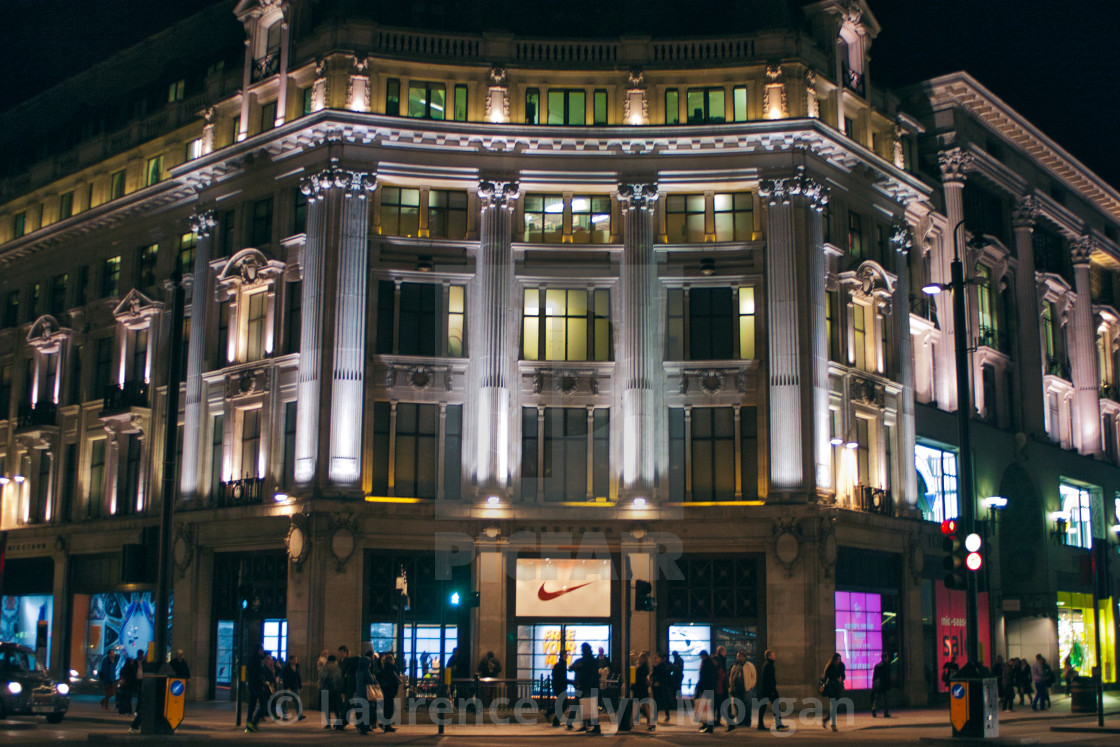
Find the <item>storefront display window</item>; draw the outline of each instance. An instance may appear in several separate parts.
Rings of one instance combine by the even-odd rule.
[[[669,653],[678,652],[684,662],[684,678],[682,684],[683,691],[691,692],[697,682],[700,662],[699,654],[703,649],[713,654],[720,645],[726,649],[729,661],[733,661],[738,651],[742,651],[746,654],[748,661],[755,662],[757,667],[761,665],[761,652],[758,648],[758,638],[757,627],[752,625],[741,626],[735,625],[713,625],[701,623],[680,623],[670,625],[668,629]]]
[[[836,612],[836,651],[842,654],[846,663],[847,671],[846,687],[850,690],[870,689],[872,669],[879,662],[883,649],[883,633],[884,619],[889,618],[892,622],[896,613],[882,611],[882,594],[838,591],[835,596]]]
[[[1057,594],[1058,616],[1059,660],[1053,668],[1057,671],[1064,667],[1067,658],[1080,676],[1091,676],[1095,661],[1094,619],[1091,594],[1060,592]],[[1116,682],[1115,642],[1115,630],[1112,599],[1100,599],[1101,648],[1103,661],[1102,678],[1105,683]]]
[[[915,460],[919,483],[918,498],[924,520],[937,522],[958,517],[957,479],[957,458],[955,453],[918,443],[915,447]]]
[[[962,590],[947,590],[942,583],[936,583],[935,588],[937,651],[937,679],[939,692],[947,692],[948,688],[941,679],[941,673],[946,663],[953,659],[960,667],[965,663],[967,654],[966,625],[966,593]],[[977,594],[977,606],[980,659],[989,660],[990,644],[990,632],[988,595],[985,591]]]
[[[440,649],[440,624],[406,624],[404,630],[403,653],[396,665],[403,676],[407,676],[412,670],[413,651],[417,651],[416,676],[422,679],[430,673],[438,673]],[[392,623],[371,623],[370,628],[370,643],[373,650],[379,652],[397,651],[397,625]],[[458,625],[448,623],[445,627],[444,656],[445,660],[458,645]]]
[[[611,626],[603,624],[536,624],[517,626],[517,678],[521,680],[530,679],[538,683],[543,677],[549,679],[563,640],[569,666],[579,657],[582,644],[588,643],[596,654],[601,647],[606,653],[611,651]],[[617,672],[618,666],[612,663],[612,669]]]
[[[53,620],[53,595],[27,595],[25,596],[4,596],[0,605],[0,641],[13,642],[35,650],[44,664],[50,661],[52,620]]]
[[[1062,511],[1068,518],[1066,533],[1064,544],[1091,550],[1094,533],[1093,528],[1094,500],[1093,491],[1087,488],[1073,485],[1062,482],[1059,487],[1061,499]]]
[[[148,646],[154,637],[154,615],[153,592],[111,592],[95,594],[74,594],[72,640],[86,642],[83,651],[85,660],[71,661],[71,667],[90,679],[96,677],[102,660],[109,650],[114,648],[119,652],[118,667],[123,666],[124,659],[146,654]],[[170,641],[171,618],[169,614],[168,635]]]

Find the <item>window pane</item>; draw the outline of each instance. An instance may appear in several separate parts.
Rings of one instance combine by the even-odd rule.
[[[456,85],[454,91],[455,100],[454,101],[454,117],[455,121],[467,121],[468,90],[466,85]]]
[[[675,89],[667,89],[665,97],[665,121],[666,125],[678,125],[680,120],[679,113],[679,92]]]
[[[567,124],[581,126],[586,124],[586,93],[582,91],[571,91],[568,97],[568,120]]]
[[[743,122],[747,121],[747,88],[739,86],[733,89],[734,122]]]
[[[594,125],[606,125],[608,117],[607,106],[607,92],[602,90],[595,90],[594,95],[593,107],[594,105]]]
[[[446,119],[446,92],[444,84],[440,83],[429,84],[429,117],[434,120],[442,120]]]
[[[548,112],[547,117],[547,123],[550,125],[561,125],[566,124],[565,117],[566,92],[561,90],[550,90],[547,95]]]
[[[725,121],[725,108],[724,101],[725,97],[723,89],[709,89],[708,94],[708,122],[713,123],[721,123]]]
[[[415,118],[423,118],[427,116],[427,86],[423,83],[413,82],[409,84],[408,95],[408,112],[407,116]]]

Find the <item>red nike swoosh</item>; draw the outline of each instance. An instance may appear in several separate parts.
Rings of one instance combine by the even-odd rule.
[[[538,592],[538,598],[542,601],[549,601],[594,582],[585,582],[581,584],[564,588],[558,591],[550,592],[545,590],[545,585],[543,582]]]

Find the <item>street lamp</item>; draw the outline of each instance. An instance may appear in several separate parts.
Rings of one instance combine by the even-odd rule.
[[[954,257],[951,263],[950,284],[933,283],[923,286],[922,291],[931,296],[949,289],[953,295],[953,317],[954,321],[960,477],[958,488],[960,499],[960,518],[965,536],[976,531],[976,510],[973,492],[973,457],[970,444],[970,415],[971,397],[969,369],[964,269],[959,250],[959,233],[965,222],[962,218],[953,228]],[[977,585],[975,573],[966,573],[966,654],[968,661],[965,668],[981,668],[978,635]],[[986,242],[977,235],[974,245],[983,246]],[[978,676],[980,672],[972,672],[970,676]]]

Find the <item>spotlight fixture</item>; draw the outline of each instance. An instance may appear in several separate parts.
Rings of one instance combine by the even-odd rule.
[[[486,503],[491,506],[496,506],[500,505],[500,497],[497,495],[491,495],[486,498]]]
[[[713,258],[702,258],[700,261],[700,271],[702,275],[707,276],[714,275],[716,270],[715,262]]]
[[[432,272],[434,268],[432,261],[432,257],[429,255],[419,255],[417,261],[416,270],[422,272]]]

